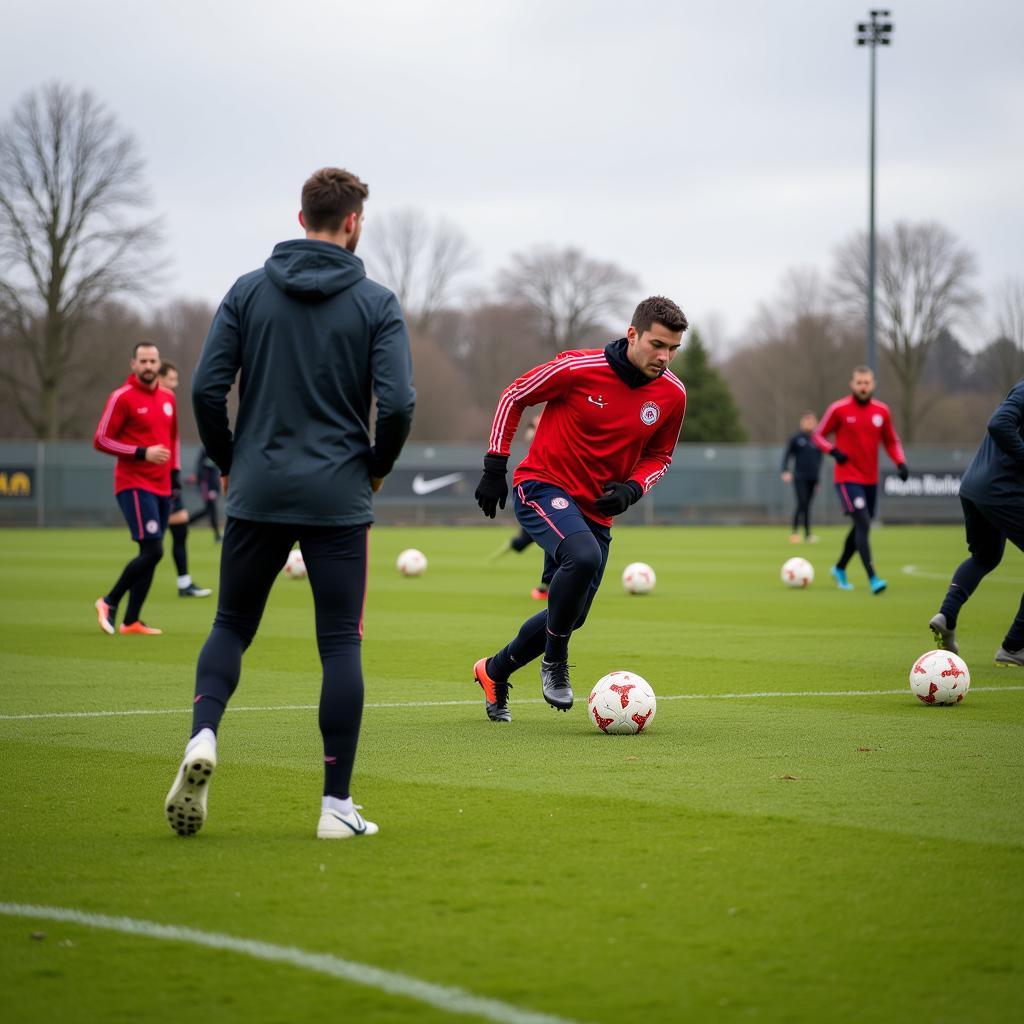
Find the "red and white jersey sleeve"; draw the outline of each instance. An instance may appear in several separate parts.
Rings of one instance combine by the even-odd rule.
[[[523,409],[546,401],[547,405],[528,453],[514,473],[514,484],[533,479],[561,487],[573,498],[587,517],[607,526],[612,522],[593,506],[608,482],[634,480],[647,492],[664,474],[670,465],[685,411],[685,386],[671,371],[639,387],[630,388],[610,366],[602,349],[569,351],[523,375],[501,394],[491,433],[489,452],[507,455]]]

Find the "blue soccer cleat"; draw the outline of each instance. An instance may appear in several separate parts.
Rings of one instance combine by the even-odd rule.
[[[840,590],[853,590],[855,586],[848,581],[845,569],[841,569],[837,566],[833,566],[830,570],[830,574],[836,581]]]
[[[869,581],[871,590],[873,594],[878,594],[886,590],[888,582],[876,576],[872,576]]]

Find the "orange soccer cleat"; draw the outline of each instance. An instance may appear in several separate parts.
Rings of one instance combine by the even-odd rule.
[[[122,624],[119,628],[119,633],[124,634],[153,635],[162,635],[162,630],[158,628],[150,627],[145,624],[140,620],[130,624]]]
[[[114,609],[106,603],[102,597],[97,599],[94,605],[97,613],[99,628],[104,632],[110,635],[114,634],[115,630],[113,622],[113,617]]]

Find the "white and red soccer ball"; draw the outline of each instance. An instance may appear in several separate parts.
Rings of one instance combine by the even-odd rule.
[[[427,557],[418,549],[410,548],[402,551],[396,561],[396,568],[403,576],[412,577],[420,576],[427,570]]]
[[[622,577],[622,583],[627,592],[636,595],[648,594],[654,589],[656,582],[656,576],[652,566],[642,562],[634,562],[625,567]]]
[[[295,548],[290,551],[283,569],[284,575],[290,579],[304,579],[307,575],[307,571],[302,553],[299,548]]]
[[[641,676],[625,671],[614,671],[601,678],[594,686],[588,698],[588,714],[591,720],[600,731],[611,734],[636,734],[648,727],[656,713],[656,697],[650,685]]]
[[[909,682],[911,690],[921,702],[931,705],[949,705],[961,702],[967,694],[970,684],[970,675],[967,665],[960,657],[946,650],[932,650],[919,657],[910,671]]]
[[[786,561],[783,566],[780,574],[783,583],[787,586],[793,588],[806,588],[814,581],[814,569],[810,562],[801,557],[793,557]]]

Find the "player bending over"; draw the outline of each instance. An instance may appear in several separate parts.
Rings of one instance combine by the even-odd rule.
[[[962,477],[959,493],[970,557],[957,568],[939,612],[932,617],[929,624],[938,646],[954,653],[959,652],[955,632],[960,608],[968,600],[983,578],[1001,563],[1007,539],[1024,551],[1024,388],[1024,381],[1014,386],[989,420],[986,436]],[[1018,612],[995,656],[995,664],[1002,666],[1024,666],[1024,600],[1023,596]]]
[[[525,407],[548,403],[524,461],[513,472],[514,508],[518,522],[553,562],[547,608],[523,622],[517,635],[492,657],[480,659],[474,666],[474,677],[484,691],[487,716],[493,721],[511,721],[508,699],[511,674],[540,656],[543,698],[555,709],[568,710],[573,702],[568,662],[569,636],[584,624],[608,561],[612,519],[638,501],[668,471],[685,412],[685,387],[668,368],[689,322],[673,301],[656,295],[639,303],[625,337],[600,349],[568,351],[524,374],[501,393],[493,423],[483,475],[474,496],[485,515],[494,518],[498,507],[504,508],[509,493],[506,472],[511,443]]]

